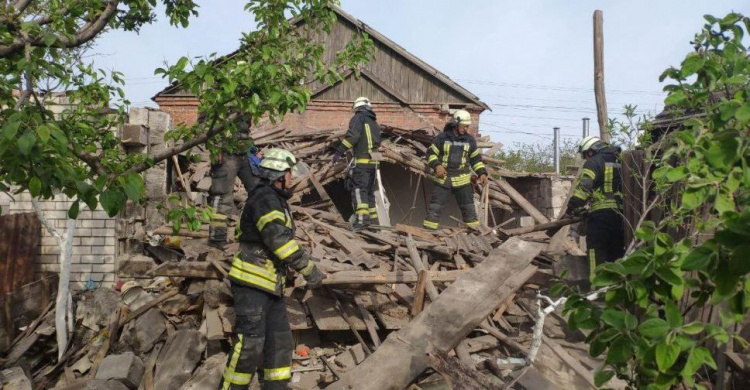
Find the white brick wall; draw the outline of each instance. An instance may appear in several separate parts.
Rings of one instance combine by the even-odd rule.
[[[112,287],[115,279],[116,266],[115,262],[116,246],[115,230],[116,220],[108,217],[104,211],[100,210],[91,211],[87,210],[79,213],[76,232],[73,243],[73,261],[71,269],[71,289],[82,289],[87,282],[91,280],[103,286]],[[56,241],[46,229],[42,227],[42,236],[36,259],[35,272],[59,272],[59,256],[60,250]],[[67,211],[72,203],[63,195],[58,195],[52,200],[39,202],[46,218],[57,228],[64,232],[67,222]],[[33,212],[30,196],[27,192],[15,195],[12,198],[0,192],[0,205],[3,215],[11,213]]]

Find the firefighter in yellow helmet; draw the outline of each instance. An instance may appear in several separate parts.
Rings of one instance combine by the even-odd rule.
[[[266,151],[259,167],[260,179],[250,191],[240,219],[239,251],[234,257],[229,275],[231,283],[236,315],[235,328],[236,338],[229,356],[220,389],[225,390],[247,389],[253,375],[257,372],[263,389],[286,389],[291,375],[291,359],[293,342],[283,297],[283,286],[288,267],[303,275],[309,288],[320,287],[325,276],[295,240],[295,226],[287,202],[290,196],[289,187],[292,183],[292,172],[297,162],[292,153],[282,149],[272,148]]]
[[[572,215],[586,215],[586,241],[588,257],[592,276],[597,264],[614,261],[624,256],[624,229],[622,213],[622,194],[620,152],[619,148],[611,146],[593,135],[580,140],[578,151],[585,160],[581,176],[578,180],[573,195],[570,199],[566,213]]]
[[[466,110],[457,110],[450,121],[446,125],[443,132],[436,137],[427,151],[427,163],[435,172],[434,180],[435,184],[427,214],[423,224],[426,229],[435,230],[439,228],[439,220],[451,193],[455,195],[462,214],[463,220],[468,226],[475,228],[479,226],[475,208],[471,183],[472,170],[478,175],[480,184],[485,185],[487,181],[487,172],[474,137],[468,133],[468,129],[471,124],[471,115]]]

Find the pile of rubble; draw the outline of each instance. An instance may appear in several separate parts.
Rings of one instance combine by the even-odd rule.
[[[296,389],[333,388],[444,388],[499,388],[513,381],[515,388],[540,388],[541,384],[570,383],[578,387],[592,386],[595,363],[587,357],[585,345],[574,344],[584,336],[567,331],[562,320],[553,313],[545,322],[542,347],[533,366],[527,364],[536,314],[536,294],[550,285],[553,259],[544,234],[536,231],[502,241],[497,235],[447,229],[434,234],[407,225],[351,232],[337,214],[304,207],[294,207],[298,238],[320,260],[319,267],[330,275],[321,290],[305,290],[301,277],[289,281],[285,294],[290,322],[296,337],[292,385]],[[230,288],[225,278],[236,244],[231,244],[223,251],[207,246],[204,239],[153,236],[145,246],[149,255],[132,256],[121,267],[135,278],[119,286],[119,291],[100,288],[82,293],[75,298],[75,324],[69,348],[58,361],[54,339],[54,317],[51,308],[27,328],[4,357],[5,377],[19,376],[39,389],[215,389],[220,379],[232,335],[234,318]],[[5,385],[4,389],[24,389],[29,387]]]
[[[506,182],[497,176],[479,198],[485,217],[481,230],[452,229],[430,232],[410,226],[376,227],[352,233],[323,186],[342,177],[346,165],[330,165],[331,145],[343,135],[343,130],[288,130],[279,126],[252,134],[260,147],[271,145],[287,148],[310,166],[310,174],[296,180],[292,210],[297,226],[297,240],[319,261],[318,266],[329,275],[320,290],[306,290],[302,277],[290,275],[284,295],[295,342],[291,387],[297,389],[461,389],[516,388],[521,389],[594,388],[593,373],[600,364],[588,357],[583,334],[569,330],[556,312],[547,315],[543,327],[537,326],[538,293],[546,293],[561,265],[586,264],[575,256],[583,254],[563,229],[551,239],[544,231],[566,225],[572,221],[550,222]],[[237,242],[221,250],[207,246],[207,231],[173,233],[165,226],[139,236],[141,252],[119,261],[118,276],[122,279],[115,290],[101,288],[76,295],[70,347],[58,359],[52,304],[16,338],[1,360],[0,389],[45,389],[142,389],[146,390],[215,389],[219,383],[233,335],[234,312],[227,274]],[[385,127],[382,160],[402,166],[421,177],[428,177],[423,155],[437,129],[413,132]],[[510,230],[491,229],[487,214],[490,209],[509,209],[511,204],[528,212],[540,225]],[[206,162],[176,171],[185,193],[206,192],[211,185]],[[317,193],[319,200],[299,206],[303,194]],[[235,200],[242,202],[245,196],[238,185]],[[488,164],[491,173],[500,171]]]

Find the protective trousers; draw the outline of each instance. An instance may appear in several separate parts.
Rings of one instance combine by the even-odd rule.
[[[587,217],[586,238],[587,251],[590,268],[590,276],[593,280],[593,277],[596,265],[614,261],[622,257],[625,251],[624,244],[624,233],[623,218],[617,209],[606,209],[593,212]]]
[[[236,315],[235,328],[236,338],[229,355],[220,390],[247,390],[254,374],[258,372],[262,390],[286,389],[291,376],[291,360],[293,341],[283,298],[249,287],[232,283],[232,290]]]
[[[209,192],[209,206],[213,207],[216,211],[212,216],[209,228],[209,243],[216,246],[223,246],[227,241],[228,216],[237,214],[233,194],[235,179],[239,176],[246,190],[253,187],[254,182],[259,179],[252,174],[249,161],[248,156],[244,154],[237,155],[224,155],[221,163],[213,164],[211,168],[211,176],[212,180]]]
[[[462,214],[463,220],[468,226],[476,228],[479,224],[476,213],[473,196],[473,191],[471,185],[451,188],[436,184],[433,189],[427,215],[422,225],[427,229],[434,230],[439,229],[439,222],[443,211],[452,192],[455,196]]]
[[[374,221],[377,222],[378,218],[375,200],[376,168],[367,168],[355,166],[351,172],[351,190],[352,202],[355,213],[355,220],[354,225],[360,227],[370,224]]]

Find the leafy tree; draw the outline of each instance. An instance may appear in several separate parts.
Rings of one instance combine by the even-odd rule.
[[[502,167],[508,170],[516,172],[554,172],[554,144],[545,145],[535,144],[515,143],[513,149],[503,150],[495,154],[495,158],[499,159],[504,161]],[[571,139],[562,139],[560,146],[560,161],[561,171],[564,171],[566,166],[572,166],[576,165],[577,151],[577,145],[575,141]]]
[[[636,240],[622,260],[597,267],[593,283],[594,289],[605,289],[603,305],[593,303],[562,285],[555,286],[553,293],[569,294],[565,309],[571,327],[590,331],[587,338],[592,356],[604,355],[606,364],[595,376],[598,385],[603,385],[615,375],[627,381],[631,388],[666,389],[678,384],[701,388],[695,377],[701,367],[718,368],[709,348],[709,341],[721,346],[732,339],[745,344],[733,331],[733,325],[741,321],[750,304],[750,243],[750,152],[750,60],[743,40],[750,27],[750,18],[732,13],[721,19],[707,15],[705,27],[694,38],[694,51],[688,54],[679,67],[668,68],[661,76],[662,81],[669,80],[665,104],[676,112],[697,114],[683,123],[681,129],[665,136],[660,149],[650,148],[651,159],[659,166],[652,174],[654,197],[646,211],[659,206],[666,214],[659,222],[643,222],[636,232]],[[679,304],[685,301],[698,308],[710,306],[721,314],[721,325],[685,322]],[[676,242],[670,233],[679,228],[688,233],[687,237]]]
[[[229,57],[181,58],[174,65],[154,71],[200,98],[199,112],[206,120],[192,126],[179,126],[166,135],[176,146],[151,155],[123,153],[113,129],[125,122],[127,101],[123,99],[123,74],[99,69],[84,61],[75,61],[75,52],[108,30],[136,31],[155,20],[157,2],[165,7],[165,15],[173,26],[187,26],[190,18],[198,15],[198,5],[192,0],[17,0],[0,2],[0,162],[0,192],[29,191],[34,198],[48,199],[61,192],[74,200],[67,215],[74,220],[83,206],[93,210],[101,206],[111,217],[121,211],[128,200],[138,202],[143,199],[145,188],[141,173],[157,163],[201,144],[210,143],[217,134],[231,141],[241,117],[278,119],[288,112],[304,110],[312,95],[307,86],[311,80],[330,82],[340,77],[339,72],[367,59],[373,43],[365,36],[350,42],[337,56],[333,64],[323,63],[324,41],[314,38],[329,31],[337,17],[331,8],[339,3],[335,0],[249,0],[245,8],[255,19],[257,30],[242,35],[239,50]],[[59,355],[65,351],[67,336],[64,314],[66,305],[71,253],[72,227],[64,235],[48,225],[63,249],[56,321]],[[60,114],[52,113],[50,94],[41,88],[48,85],[53,79],[59,91],[64,91],[72,106]],[[305,22],[294,23],[288,19],[290,15]]]

